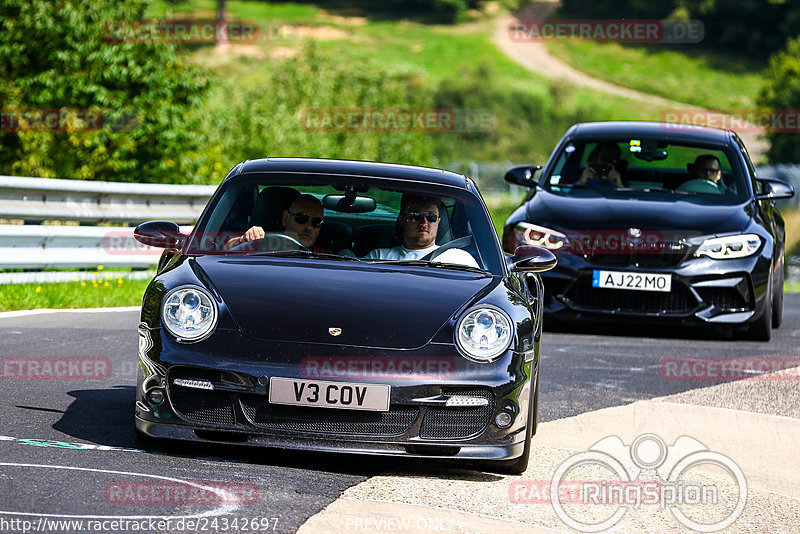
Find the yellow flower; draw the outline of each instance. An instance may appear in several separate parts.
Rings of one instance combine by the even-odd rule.
[[[78,277],[74,277],[73,281],[77,282],[78,281]]]
[[[41,286],[37,286],[35,290],[36,293],[40,293],[42,290]]]
[[[117,281],[118,285],[122,285],[123,284],[123,280],[119,279]]]
[[[103,284],[105,287],[109,287],[110,285],[111,284],[107,281]]]
[[[97,268],[98,271],[100,271],[104,269],[104,266],[100,265]]]
[[[85,287],[86,286],[86,282],[84,281],[82,281],[81,284],[82,287]]]

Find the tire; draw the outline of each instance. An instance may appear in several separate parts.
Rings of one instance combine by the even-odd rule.
[[[783,313],[784,287],[784,258],[781,254],[781,261],[778,269],[779,273],[779,280],[775,289],[772,300],[772,328],[777,329],[781,326]]]
[[[766,303],[764,310],[760,318],[750,326],[747,332],[746,339],[757,341],[769,341],[771,337],[773,318],[773,304],[771,290],[768,294],[770,302]]]
[[[512,460],[506,460],[493,462],[489,469],[494,472],[499,473],[517,475],[524,473],[527,469],[529,464],[529,458],[532,440],[538,421],[538,401],[539,387],[538,372],[535,387],[535,391],[529,411],[529,415],[523,452],[519,458]]]

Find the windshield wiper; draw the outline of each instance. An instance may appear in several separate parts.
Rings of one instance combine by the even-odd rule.
[[[473,272],[486,273],[487,271],[479,268],[462,264],[450,263],[425,260],[386,260],[381,263],[389,263],[395,265],[405,265],[420,266],[467,271]]]
[[[340,255],[331,253],[317,252],[309,250],[298,249],[294,250],[256,252],[249,255],[256,256],[296,257],[304,257],[335,260],[354,261],[364,261],[359,258],[352,256]]]

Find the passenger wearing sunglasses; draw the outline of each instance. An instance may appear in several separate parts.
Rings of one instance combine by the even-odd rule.
[[[323,250],[318,250],[314,245],[323,223],[323,208],[318,198],[308,194],[303,194],[293,201],[287,210],[282,211],[282,222],[285,234],[295,239],[305,247],[316,251],[327,252]],[[242,236],[229,240],[225,246],[226,250],[244,243],[265,237],[265,230],[260,226],[252,226]]]
[[[420,260],[440,247],[435,243],[441,221],[440,213],[444,210],[441,203],[438,199],[409,195],[404,195],[401,200],[401,206],[397,221],[398,229],[402,237],[402,245],[390,248],[382,248],[371,250],[364,259],[397,260]],[[453,263],[479,267],[473,256],[464,250],[454,248],[446,251],[437,257],[435,261],[446,263]]]

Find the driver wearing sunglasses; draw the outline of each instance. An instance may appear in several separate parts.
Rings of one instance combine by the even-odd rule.
[[[285,234],[293,238],[308,249],[316,250],[314,244],[320,233],[323,222],[323,208],[319,199],[309,194],[303,194],[293,201],[287,210],[282,211],[282,222]],[[244,235],[230,240],[225,245],[226,250],[246,242],[264,238],[265,230],[259,226],[253,226],[246,231]]]
[[[444,208],[438,199],[413,195],[404,195],[401,200],[401,206],[397,221],[398,230],[402,237],[403,244],[395,247],[374,249],[366,255],[364,259],[397,260],[420,260],[440,247],[435,243],[441,221],[441,214]],[[454,248],[447,250],[434,260],[445,263],[453,263],[479,267],[473,256],[464,250]]]

